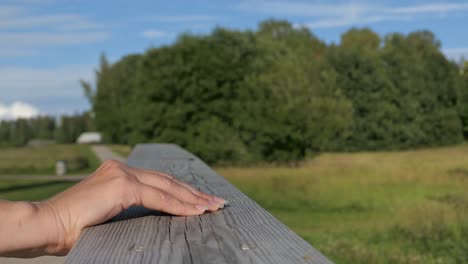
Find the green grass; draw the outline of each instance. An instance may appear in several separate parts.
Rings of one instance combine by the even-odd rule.
[[[27,180],[7,181],[0,181],[0,199],[10,200],[15,201],[38,201],[46,199],[58,193],[75,184],[74,182],[60,181]]]
[[[132,147],[125,145],[117,145],[113,144],[115,145],[107,145],[111,150],[111,151],[120,156],[124,158],[127,158],[130,154],[132,150]]]
[[[0,148],[0,174],[34,174],[55,175],[55,164],[57,160],[69,160],[70,162],[69,170],[70,174],[84,174],[92,172],[101,164],[88,145],[51,145],[39,148],[35,147],[7,148]],[[76,164],[79,160],[86,165],[76,166],[74,168],[73,163]]]
[[[218,168],[217,171],[233,183],[326,255],[338,263],[468,263],[468,191],[468,144],[454,147],[398,152],[339,154],[323,154],[296,167],[267,166],[246,168]]]

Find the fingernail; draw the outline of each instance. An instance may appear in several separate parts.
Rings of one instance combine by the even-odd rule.
[[[205,211],[209,209],[209,207],[205,205],[197,205],[199,204],[195,205],[195,207],[199,210],[204,212]]]
[[[229,202],[225,200],[222,201],[224,202],[219,203],[219,208],[222,209],[227,205],[229,204]]]

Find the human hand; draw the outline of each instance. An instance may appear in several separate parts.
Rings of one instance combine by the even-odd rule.
[[[48,238],[39,243],[46,243],[46,245],[34,245],[35,248],[44,248],[42,250],[24,254],[24,249],[19,249],[2,250],[9,255],[15,255],[14,252],[21,252],[21,256],[34,256],[46,254],[53,255],[66,255],[78,239],[80,234],[84,228],[101,223],[115,216],[124,210],[132,206],[141,205],[147,208],[165,212],[176,215],[182,215],[186,216],[199,215],[207,211],[215,211],[224,206],[225,200],[199,191],[169,175],[159,172],[137,169],[116,161],[105,161],[93,174],[77,184],[44,202],[34,203],[34,210],[37,216],[35,221],[23,223],[29,225],[38,225],[34,232],[36,237],[26,241],[33,241],[38,235]]]

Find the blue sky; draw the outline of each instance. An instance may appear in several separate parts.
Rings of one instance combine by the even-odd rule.
[[[270,18],[286,19],[294,24],[308,27],[320,38],[329,43],[339,41],[340,35],[351,27],[369,27],[382,35],[392,32],[408,33],[415,30],[430,29],[441,40],[444,53],[451,58],[468,57],[468,1],[363,1],[245,0],[190,1],[122,0],[105,1],[77,0],[0,0],[0,119],[34,115],[71,113],[90,109],[77,80],[81,79],[92,80],[100,52],[105,52],[112,62],[129,53],[141,53],[150,47],[172,43],[181,32],[208,33],[216,26],[240,29],[255,29],[260,21]]]

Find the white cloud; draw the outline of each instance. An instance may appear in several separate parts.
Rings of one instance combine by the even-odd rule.
[[[154,39],[160,38],[164,38],[170,36],[170,33],[163,31],[151,29],[149,29],[144,31],[143,30],[142,34],[145,38]]]
[[[93,84],[95,80],[94,65],[65,65],[60,67],[48,68],[18,67],[0,67],[0,80],[2,81],[0,87],[1,103],[11,104],[16,101],[28,102],[32,104],[48,114],[61,114],[79,112],[89,109],[89,105],[84,96],[82,88],[79,82],[80,79],[88,80]]]
[[[388,9],[388,12],[397,13],[409,14],[436,13],[444,13],[448,12],[468,10],[468,3],[428,3],[430,4],[425,4],[410,6],[391,8]]]
[[[164,22],[206,22],[218,20],[219,18],[218,16],[204,15],[173,15],[171,16],[152,16],[147,19],[151,21]]]
[[[0,120],[7,120],[21,118],[30,118],[35,117],[41,114],[41,113],[38,108],[26,103],[18,101],[16,101],[9,105],[3,104],[0,103]]]
[[[0,43],[0,57],[25,57],[37,55],[39,53],[35,50],[22,48],[8,47],[2,47]]]
[[[10,1],[11,5],[0,5],[0,57],[11,57],[30,56],[39,54],[40,47],[57,46],[95,43],[107,39],[109,35],[104,26],[77,14],[65,14],[61,13],[55,14],[35,14],[34,9],[27,5],[21,5],[20,1]],[[32,1],[38,4],[45,4],[44,0]],[[26,2],[31,4],[30,0]]]
[[[456,60],[457,61],[461,59],[462,58],[468,59],[468,48],[453,48],[451,49],[444,49],[442,50],[445,55],[450,59]]]
[[[52,3],[58,1],[56,0],[5,0],[3,1],[8,1],[15,4],[47,4]]]
[[[410,20],[409,17],[402,16],[398,17],[384,16],[370,16],[368,17],[345,17],[337,19],[338,18],[331,18],[323,19],[308,23],[302,24],[300,25],[307,27],[311,29],[324,28],[331,28],[335,27],[346,26],[366,24],[374,23],[389,20]]]
[[[0,21],[0,29],[21,29],[28,28],[26,29],[37,28],[50,27],[60,29],[72,30],[87,29],[91,29],[102,28],[98,24],[94,23],[79,15],[69,14],[59,14],[57,15],[28,16],[14,16],[9,18],[5,18]]]
[[[25,32],[19,33],[0,33],[0,47],[7,45],[8,47],[20,45],[23,46],[53,45],[80,44],[92,43],[104,40],[108,38],[109,34],[105,32],[86,32],[64,33],[47,33]]]
[[[355,3],[337,4],[322,4],[302,2],[282,1],[251,0],[242,2],[238,6],[238,8],[244,11],[249,11],[273,14],[307,16],[320,16],[324,17],[329,16],[338,16],[347,13],[363,13],[371,10],[374,8],[368,5]]]
[[[303,19],[312,20],[300,24],[312,28],[322,28],[339,27],[363,24],[370,24],[385,21],[395,21],[416,19],[424,18],[424,15],[444,14],[456,12],[463,12],[468,10],[468,3],[429,3],[417,5],[397,6],[399,7],[370,4],[356,3],[346,3],[324,4],[301,2],[255,0],[248,0],[240,3],[237,8],[244,11],[253,12],[258,12],[275,15],[280,15],[299,16]]]
[[[33,101],[33,100],[65,97],[82,98],[84,94],[79,83],[79,79],[94,80],[94,70],[92,65],[66,65],[58,68],[35,68],[13,67],[0,67],[0,80],[2,80],[2,84],[0,87],[0,94],[2,94],[2,100],[12,102],[10,101],[24,100]]]
[[[23,8],[22,8],[15,6],[10,6],[0,5],[0,18],[4,19],[9,17],[21,14],[24,11]]]

